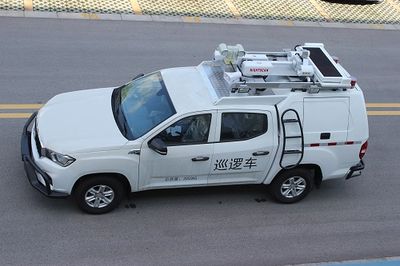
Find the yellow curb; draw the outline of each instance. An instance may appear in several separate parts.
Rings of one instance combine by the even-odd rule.
[[[330,16],[316,0],[309,0],[310,2],[314,7],[320,14],[323,17],[328,21],[332,21],[332,18]]]
[[[370,116],[400,116],[400,111],[367,111],[367,114]]]
[[[234,4],[232,0],[224,0],[230,10],[234,16],[236,18],[242,17],[241,16],[241,15],[239,11]]]
[[[369,23],[368,28],[373,29],[384,29],[384,25],[380,24],[370,24]]]
[[[98,15],[93,13],[82,13],[81,16],[86,19],[89,19],[96,20],[100,19]]]
[[[133,13],[137,15],[141,15],[143,14],[140,6],[137,0],[130,0],[131,6]]]
[[[285,21],[281,24],[283,25],[288,26],[294,26],[294,22],[289,20]]]
[[[32,114],[30,113],[0,113],[0,118],[29,118]]]
[[[24,10],[27,11],[33,11],[33,0],[24,0]]]
[[[400,108],[400,103],[367,103],[366,106],[370,108]]]
[[[11,110],[28,109],[38,109],[42,107],[44,105],[40,104],[0,104],[0,110]]]
[[[201,18],[199,17],[193,17],[187,16],[183,16],[182,19],[184,22],[193,23],[199,23],[201,22]]]

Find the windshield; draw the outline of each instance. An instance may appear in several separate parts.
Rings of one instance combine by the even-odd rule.
[[[167,91],[160,72],[158,72],[139,78],[115,90],[113,97],[114,98],[113,103],[114,116],[121,131],[127,139],[133,140],[141,137],[163,121],[175,114],[175,110]]]

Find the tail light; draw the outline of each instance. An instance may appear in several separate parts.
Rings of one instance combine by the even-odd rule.
[[[361,147],[359,154],[360,161],[362,158],[363,158],[367,151],[368,145],[368,141],[366,141]]]
[[[357,78],[353,77],[351,77],[351,88],[354,88],[357,82]]]

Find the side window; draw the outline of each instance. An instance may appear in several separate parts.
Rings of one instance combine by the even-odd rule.
[[[175,145],[196,144],[207,143],[208,141],[209,132],[211,120],[211,114],[204,114],[200,115],[190,116],[180,120],[164,130],[157,137],[162,139],[167,145]]]
[[[223,113],[222,116],[220,142],[245,140],[259,136],[267,132],[268,125],[267,122],[267,117],[265,114],[253,113]]]

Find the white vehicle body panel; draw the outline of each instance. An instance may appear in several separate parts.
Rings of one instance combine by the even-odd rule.
[[[245,113],[253,113],[264,114],[267,116],[268,126],[267,132],[259,136],[247,140],[223,142],[218,138],[214,145],[214,153],[212,159],[212,168],[208,180],[208,184],[213,185],[248,183],[262,183],[273,162],[274,156],[276,152],[277,146],[276,130],[274,126],[275,119],[271,112],[264,110],[246,109]],[[245,111],[242,109],[225,109],[219,110],[218,117],[218,125],[221,125],[221,115],[224,113],[240,113]],[[217,128],[216,136],[220,136],[221,127]],[[261,153],[261,155],[256,156],[252,153]],[[267,153],[264,156],[262,153]]]
[[[347,136],[349,115],[349,97],[328,97],[324,98],[320,97],[304,97],[303,121],[304,139],[305,143],[313,143],[320,140],[320,136],[321,132],[328,132],[331,134],[331,138],[338,142],[347,140]]]
[[[118,149],[127,142],[117,127],[111,108],[111,94],[114,88],[106,88],[102,89],[87,90],[75,92],[64,93],[56,96],[51,99],[43,106],[38,114],[37,119],[40,130],[40,139],[44,147],[49,147],[61,153],[74,153],[101,151]]]
[[[82,177],[93,174],[114,173],[121,174],[127,178],[133,191],[137,190],[138,184],[139,157],[130,155],[128,152],[135,148],[140,149],[140,145],[136,144],[137,145],[123,146],[118,149],[97,152],[79,153],[73,154],[76,162],[65,168],[53,162],[49,159],[45,157],[40,157],[35,147],[32,147],[33,159],[34,157],[36,163],[48,174],[52,177],[53,182],[52,189],[70,194],[71,194],[74,184]],[[34,145],[34,133],[31,140]]]
[[[145,138],[141,147],[140,159],[140,171],[139,190],[144,190],[156,188],[162,188],[188,186],[200,186],[207,185],[208,177],[210,173],[211,165],[211,160],[203,161],[192,161],[193,158],[202,156],[212,158],[214,146],[213,142],[216,125],[216,111],[205,111],[207,112],[189,113],[183,116],[177,116],[167,124],[170,125],[185,117],[202,114],[212,114],[209,138],[208,139],[210,143],[202,144],[168,146],[168,155],[160,155],[149,148],[147,144],[150,140],[163,130],[157,130]],[[163,129],[168,126],[164,126]]]

